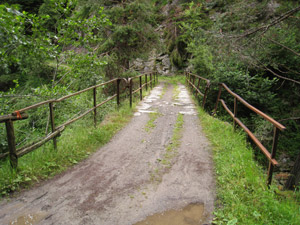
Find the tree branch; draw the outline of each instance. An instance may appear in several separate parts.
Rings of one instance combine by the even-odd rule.
[[[256,59],[252,57],[250,58],[252,58],[261,65],[262,65],[262,67],[266,68],[264,69],[270,72],[275,76],[281,79],[285,80],[290,81],[299,85],[300,85],[300,81],[295,80],[287,77],[282,76],[278,74],[269,68],[267,67],[262,63]]]
[[[1,98],[28,98],[37,97],[41,97],[43,96],[35,95],[0,95]]]
[[[249,57],[257,63],[261,65],[263,68],[271,73],[275,76],[281,79],[289,81],[294,83],[300,85],[300,81],[299,81],[286,77],[283,76],[278,74],[269,68],[264,65],[264,64],[254,57],[250,55],[248,55],[248,57]],[[242,52],[242,48],[241,50],[238,46],[237,48],[237,52],[238,50],[242,56],[246,56]],[[252,64],[257,67],[259,66],[257,65],[256,65]]]
[[[287,118],[279,120],[278,119],[279,122],[283,121],[292,120],[300,120],[300,117],[290,117],[292,118]]]
[[[267,38],[267,39],[276,44],[290,51],[296,55],[300,57],[300,54],[292,49],[274,40],[270,38]]]
[[[262,26],[254,30],[249,30],[245,32],[244,33],[244,34],[237,36],[231,36],[231,38],[236,38],[240,39],[251,35],[260,31],[263,31],[262,34],[266,32],[269,28],[277,24],[286,19],[292,15],[300,10],[300,6],[297,7],[285,13],[274,20],[273,20],[270,24]]]
[[[283,67],[289,71],[296,74],[300,75],[300,73],[294,70],[293,70],[282,64],[277,64]]]

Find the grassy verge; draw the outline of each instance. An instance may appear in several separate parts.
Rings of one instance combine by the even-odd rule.
[[[164,171],[172,166],[172,160],[177,156],[178,152],[179,151],[177,151],[180,146],[181,142],[182,134],[183,122],[184,124],[183,116],[182,114],[178,114],[176,122],[174,128],[172,137],[169,144],[167,146],[164,153],[161,158],[159,158],[156,160],[159,164],[151,174],[151,180],[154,181],[160,182],[162,178]]]
[[[300,208],[299,203],[292,199],[280,194],[277,187],[273,185],[268,189],[266,185],[266,176],[262,170],[253,159],[253,150],[247,145],[245,136],[243,132],[240,133],[234,132],[232,126],[225,123],[208,115],[201,109],[199,109],[199,114],[204,131],[210,141],[213,145],[213,149],[214,161],[217,185],[217,207],[215,211],[215,215],[214,224],[259,224],[294,225],[299,224],[300,218]]]
[[[174,76],[161,76],[159,77],[159,81],[165,81],[169,83],[175,84],[179,83],[184,84],[185,82],[185,76],[183,75],[178,75]]]
[[[161,114],[157,112],[151,112],[153,113],[149,113],[149,116],[150,118],[147,123],[145,127],[145,131],[148,132],[149,132],[154,128],[156,127],[156,124],[154,123],[156,119],[160,116],[161,116]]]
[[[178,100],[178,97],[180,93],[180,92],[177,82],[174,86],[172,99],[175,101]]]
[[[183,118],[183,114],[178,114],[172,137],[170,142],[168,146],[166,147],[166,151],[161,162],[164,165],[170,167],[171,165],[171,159],[175,157],[177,154],[177,150],[179,147],[181,143],[182,134],[182,130],[184,121]]]
[[[79,121],[65,130],[62,135],[58,140],[58,150],[54,151],[51,141],[42,147],[24,156],[19,159],[19,165],[17,171],[12,170],[8,160],[0,163],[0,193],[2,197],[22,188],[30,187],[33,184],[51,177],[65,170],[83,159],[87,158],[90,154],[109,141],[115,133],[127,124],[133,114],[134,106],[131,110],[126,103],[121,108],[110,113],[106,116],[102,123],[95,128],[90,121],[84,120]]]
[[[166,92],[168,87],[168,83],[164,83],[164,85],[161,93],[159,97],[161,98],[159,99],[162,99]]]

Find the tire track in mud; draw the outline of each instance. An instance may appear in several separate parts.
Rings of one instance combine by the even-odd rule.
[[[138,105],[137,111],[129,124],[116,135],[108,144],[101,148],[88,159],[80,163],[73,168],[31,190],[25,192],[7,202],[1,202],[0,224],[9,224],[14,221],[18,224],[26,224],[21,221],[31,220],[32,224],[90,224],[113,225],[131,225],[144,220],[147,216],[173,209],[178,210],[192,204],[203,204],[203,223],[211,222],[214,199],[214,192],[215,186],[213,176],[213,168],[209,144],[201,130],[195,107],[184,85],[179,85],[174,92],[174,85],[161,83]],[[163,159],[166,149],[171,144],[175,125],[179,114],[183,115],[183,125],[180,129],[181,135],[180,142],[176,148],[176,152],[167,168],[157,159]],[[151,118],[150,113],[159,113],[152,122],[153,126],[147,132],[145,128]],[[155,181],[152,174],[159,168],[159,180]]]

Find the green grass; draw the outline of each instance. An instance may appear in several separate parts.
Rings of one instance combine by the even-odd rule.
[[[182,130],[184,121],[183,118],[183,114],[178,114],[176,122],[173,133],[170,143],[167,147],[166,149],[166,153],[171,152],[176,152],[179,147],[181,143],[182,134]]]
[[[182,131],[184,120],[183,121],[183,116],[182,114],[178,114],[176,122],[174,128],[172,137],[170,141],[165,150],[165,152],[162,156],[162,158],[158,158],[156,161],[162,165],[156,168],[155,168],[154,172],[151,173],[151,180],[156,181],[160,182],[161,180],[164,169],[169,168],[172,166],[172,160],[177,156],[178,152],[178,148],[180,147],[182,135]]]
[[[168,83],[164,82],[164,85],[161,93],[159,97],[161,98],[159,99],[162,99],[166,92],[168,87]]]
[[[58,139],[58,149],[56,152],[53,148],[52,142],[50,142],[36,150],[20,158],[17,171],[12,170],[8,160],[0,163],[0,194],[4,196],[21,189],[30,187],[32,184],[51,177],[65,170],[71,166],[86,158],[110,140],[115,133],[127,124],[133,114],[134,108],[130,109],[127,104],[118,109],[108,114],[102,122],[95,128],[90,120],[80,120],[73,125],[66,129]]]
[[[150,118],[147,123],[145,127],[145,131],[148,132],[149,132],[156,127],[156,124],[154,123],[156,119],[160,116],[161,116],[161,114],[157,112],[151,112],[153,113],[149,113],[149,116]]]
[[[292,225],[300,224],[300,206],[294,199],[286,197],[280,193],[276,185],[271,185],[269,190],[266,184],[266,174],[253,159],[253,151],[247,142],[244,132],[234,132],[232,126],[208,115],[201,109],[199,109],[199,114],[204,131],[213,146],[213,153],[214,163],[217,185],[217,202],[216,204],[214,224],[251,224],[255,225],[260,224],[264,225],[268,224],[285,225],[287,224]]]
[[[164,81],[175,85],[179,83],[184,84],[185,82],[185,76],[183,75],[177,75],[175,76],[161,76],[159,77],[159,81]]]
[[[178,86],[177,82],[176,84],[174,84],[173,94],[172,98],[174,101],[178,100],[178,97],[180,93],[180,91],[178,87]]]

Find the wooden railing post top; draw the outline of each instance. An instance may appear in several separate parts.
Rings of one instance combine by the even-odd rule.
[[[12,121],[19,120],[23,120],[28,118],[28,114],[27,114],[23,112],[19,115],[21,115],[21,117],[16,115],[17,114],[13,113],[9,115],[0,116],[0,123],[2,123],[10,120]]]

